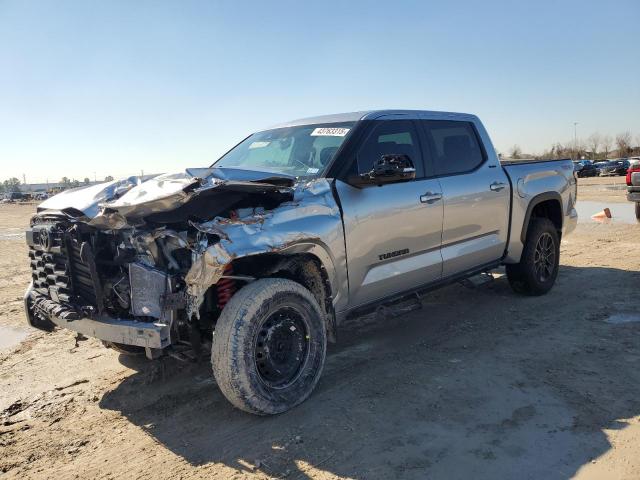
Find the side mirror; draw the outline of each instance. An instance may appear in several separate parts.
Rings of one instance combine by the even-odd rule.
[[[353,175],[348,178],[348,183],[353,186],[360,187],[374,185],[380,186],[386,184],[403,182],[415,179],[416,171],[414,166],[408,155],[400,154],[390,154],[386,155],[382,155],[380,159],[376,161],[371,171],[363,174]]]

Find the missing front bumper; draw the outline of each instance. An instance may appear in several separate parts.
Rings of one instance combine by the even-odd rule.
[[[163,349],[171,344],[170,333],[170,324],[161,322],[141,322],[133,320],[114,318],[104,315],[94,319],[88,318],[68,319],[49,311],[37,307],[36,302],[39,295],[30,286],[27,290],[24,297],[24,304],[27,321],[31,326],[42,330],[49,331],[55,326],[77,332],[88,337],[96,338],[104,341],[155,349]]]

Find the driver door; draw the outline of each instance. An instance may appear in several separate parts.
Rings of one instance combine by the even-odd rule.
[[[416,168],[416,179],[412,181],[358,188],[338,180],[336,186],[342,207],[345,231],[349,285],[350,306],[363,305],[440,279],[442,275],[442,257],[440,252],[443,215],[442,191],[438,179],[425,179],[428,166],[424,161],[415,121],[384,116],[383,119],[374,121],[358,150],[357,157],[358,174],[369,172],[373,167],[373,163],[383,155],[392,154],[407,154]]]

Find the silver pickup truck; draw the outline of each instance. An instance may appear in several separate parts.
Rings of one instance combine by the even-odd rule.
[[[577,185],[571,160],[500,162],[482,122],[474,115],[425,111],[370,111],[317,117],[290,122],[248,136],[209,167],[144,179],[135,177],[63,192],[40,204],[26,235],[33,277],[23,302],[31,326],[49,331],[57,326],[100,339],[121,353],[144,353],[152,359],[167,354],[181,358],[196,357],[210,350],[213,373],[221,391],[234,406],[255,414],[277,414],[305,401],[315,387],[323,368],[327,341],[335,341],[339,325],[345,318],[413,293],[434,288],[506,265],[507,278],[516,293],[542,295],[553,286],[558,272],[560,239],[575,228]]]

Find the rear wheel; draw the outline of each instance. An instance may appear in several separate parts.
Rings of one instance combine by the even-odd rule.
[[[326,350],[326,332],[321,309],[312,293],[296,282],[285,279],[260,279],[245,286],[234,295],[224,308],[215,327],[212,350],[212,365],[215,378],[221,391],[233,405],[245,411],[259,415],[276,414],[286,411],[302,402],[310,395],[318,381],[323,367]]]
[[[635,214],[637,219],[640,220],[640,202],[636,202],[635,205]]]
[[[541,295],[547,293],[555,283],[559,267],[559,237],[555,226],[548,218],[533,218],[530,223],[520,263],[506,265],[506,272],[510,285],[515,292],[527,295]]]

